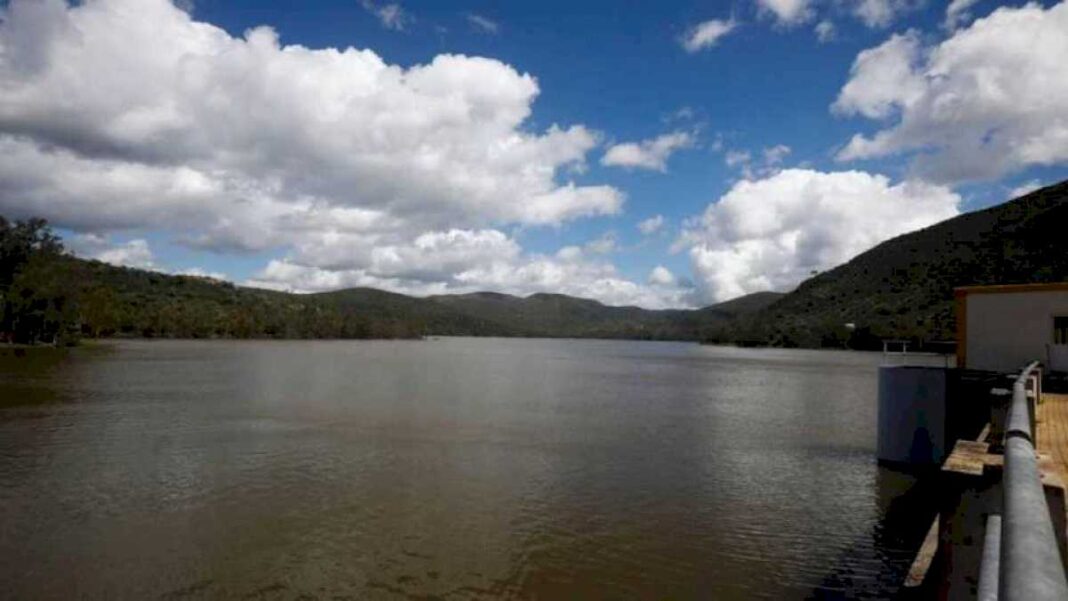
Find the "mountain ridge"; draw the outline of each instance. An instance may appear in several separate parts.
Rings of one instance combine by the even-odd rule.
[[[960,286],[1068,281],[1068,240],[1063,231],[1068,224],[1068,179],[1034,191],[1001,204],[960,215],[880,243],[843,264],[803,281],[796,289],[749,316],[731,331],[736,338],[754,343],[807,346],[839,346],[851,342],[867,346],[880,337],[916,340],[955,340],[955,320],[953,310],[953,289]],[[845,326],[848,322],[856,327],[851,333]]]
[[[366,287],[302,294],[247,287],[200,276],[174,275],[114,265],[62,255],[56,259],[59,280],[78,284],[64,289],[78,301],[71,317],[82,335],[89,337],[272,338],[411,338],[429,335],[622,338],[696,341],[736,316],[759,309],[780,296],[775,293],[760,293],[747,300],[737,300],[700,310],[672,309],[653,310],[630,306],[610,306],[595,300],[553,293],[536,293],[523,297],[488,291],[463,294],[420,297]]]
[[[1068,281],[1068,179],[993,207],[956,216],[937,224],[884,241],[847,262],[805,280],[789,293],[760,292],[697,309],[657,309],[607,305],[596,300],[546,292],[520,296],[490,291],[417,297],[367,287],[301,294],[246,287],[204,277],[176,275],[116,266],[66,255],[43,221],[12,223],[0,218],[0,281],[5,288],[0,339],[55,340],[62,333],[92,337],[119,336],[233,338],[409,338],[427,335],[620,338],[700,341],[752,345],[853,348],[878,348],[880,339],[895,338],[921,342],[954,339],[953,289],[965,285]],[[13,323],[20,323],[27,332],[13,333]]]

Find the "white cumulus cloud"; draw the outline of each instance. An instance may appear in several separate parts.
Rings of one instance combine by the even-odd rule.
[[[832,107],[833,112],[843,115],[859,114],[874,119],[882,119],[890,116],[898,107],[915,102],[924,94],[924,81],[915,73],[921,57],[921,43],[917,31],[909,31],[903,34],[895,34],[880,46],[862,51],[854,61],[849,81],[844,85]]]
[[[820,19],[814,29],[820,42],[830,41],[835,35],[835,25],[831,19],[848,15],[858,20],[869,28],[886,28],[904,14],[919,9],[925,4],[925,0],[755,0],[760,15],[771,18],[780,29],[787,29]]]
[[[0,164],[0,210],[14,214],[39,213],[71,228],[196,225],[218,244],[246,245],[253,240],[283,240],[309,227],[307,221],[333,211],[361,211],[370,216],[363,227],[407,224],[417,231],[493,223],[555,224],[571,218],[619,212],[623,194],[612,188],[557,181],[562,169],[581,163],[598,138],[584,126],[552,127],[541,133],[529,133],[524,125],[539,90],[534,78],[492,59],[445,54],[407,69],[387,64],[369,50],[280,46],[273,30],[260,26],[238,39],[211,25],[196,21],[164,0],[96,0],[70,7],[57,0],[41,2],[12,2],[0,27],[0,145],[7,160]],[[264,230],[246,241],[232,231],[237,224]]]
[[[609,262],[600,257],[615,240],[610,236],[595,239],[583,247],[575,246],[563,247],[554,256],[523,253],[517,243],[502,232],[494,230],[470,231],[453,230],[426,234],[410,244],[377,249],[372,255],[370,263],[358,268],[318,266],[293,258],[273,259],[249,284],[262,287],[307,292],[358,286],[368,286],[419,295],[474,292],[487,289],[523,296],[539,292],[552,292],[596,299],[611,305],[634,305],[650,308],[691,307],[695,299],[692,287],[680,283],[648,285],[636,283],[626,278]]]
[[[229,276],[222,272],[210,271],[200,267],[188,267],[176,269],[169,269],[159,263],[148,241],[142,238],[133,239],[123,242],[115,242],[108,236],[91,233],[87,234],[77,234],[64,238],[63,242],[66,248],[77,256],[88,259],[92,259],[118,266],[142,269],[177,275],[183,275],[221,280],[229,280]]]
[[[148,242],[143,239],[134,239],[120,243],[114,243],[108,237],[92,234],[81,234],[64,240],[65,245],[75,254],[84,258],[93,259],[118,266],[152,269],[157,269],[155,257]]]
[[[759,181],[741,180],[688,226],[679,245],[689,248],[690,258],[704,301],[720,301],[762,290],[789,290],[816,270],[825,270],[840,264],[885,240],[957,215],[960,197],[946,187],[915,181],[893,184],[884,176],[855,171],[829,173],[800,169],[786,169]]]
[[[773,16],[778,24],[785,26],[793,26],[806,22],[814,16],[813,4],[812,0],[757,0],[758,5],[763,13]]]
[[[450,290],[494,285],[498,274],[513,268],[529,275],[515,290],[547,287],[558,280],[530,275],[539,269],[581,279],[559,290],[581,290],[604,300],[616,299],[662,305],[668,296],[626,280],[608,263],[587,260],[586,267],[553,271],[554,259],[527,254],[501,228],[557,225],[573,219],[620,213],[625,196],[612,186],[574,181],[600,136],[582,125],[552,125],[537,131],[529,122],[540,89],[535,77],[494,59],[445,54],[409,68],[387,63],[371,49],[283,46],[273,29],[259,26],[238,37],[195,18],[165,0],[89,0],[71,5],[59,0],[14,0],[3,9],[0,35],[0,213],[12,217],[43,216],[62,228],[101,239],[122,231],[151,231],[180,244],[223,252],[272,251],[276,257],[256,280],[277,287],[312,290],[349,285],[378,285],[399,291]],[[150,265],[150,249],[132,244],[99,257],[126,264]],[[392,5],[367,3],[385,23],[400,13],[381,13]]]
[[[935,46],[925,47],[915,32],[893,36],[881,46],[860,53],[854,64],[850,78],[832,107],[838,113],[892,121],[872,136],[856,134],[838,154],[840,160],[866,159],[904,153],[914,153],[913,174],[935,181],[956,182],[993,179],[1035,165],[1051,165],[1068,163],[1068,85],[1063,58],[1068,55],[1068,3],[1062,2],[1047,9],[1035,3],[1018,8],[1002,8],[964,28]]]
[[[693,147],[695,140],[693,134],[682,131],[676,131],[636,143],[632,142],[616,144],[610,147],[605,153],[601,160],[602,165],[645,169],[663,172],[667,170],[667,162],[671,155],[679,150]]]
[[[856,0],[853,11],[855,16],[866,25],[871,28],[880,28],[889,26],[900,14],[913,9],[922,3],[922,1],[908,0]]]
[[[650,284],[658,286],[674,286],[677,282],[676,278],[672,273],[672,272],[662,265],[657,265],[650,273],[648,280]]]
[[[979,0],[951,0],[947,7],[943,27],[948,30],[953,30],[966,22],[971,20],[972,16],[970,10]]]

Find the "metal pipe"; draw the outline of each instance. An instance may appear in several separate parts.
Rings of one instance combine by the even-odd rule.
[[[1000,566],[999,599],[1010,601],[1068,600],[1068,587],[1054,531],[1039,474],[1034,448],[1027,439],[1013,436],[1006,441],[1003,483],[1003,509]]]
[[[1033,432],[1028,399],[1026,392],[1026,383],[1031,373],[1037,366],[1037,362],[1033,362],[1024,369],[1013,385],[1013,399],[1009,409],[1005,434],[1006,438],[1014,435],[1021,436],[1032,442],[1035,438]]]
[[[987,520],[985,531],[978,586],[977,601],[998,601],[999,570],[1002,524],[1000,515],[990,515]]]
[[[1036,363],[1032,363],[1021,374],[1014,385],[1014,394],[1005,435],[1003,482],[1003,504],[998,597],[1002,601],[1025,601],[1068,600],[1068,586],[1039,472],[1025,384]]]

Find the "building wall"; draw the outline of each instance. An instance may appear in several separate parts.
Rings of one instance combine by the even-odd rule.
[[[1053,343],[1053,317],[1057,315],[1068,316],[1068,290],[1044,291],[981,293],[969,293],[966,297],[966,368],[998,371],[1013,372],[1032,360],[1047,361],[1047,344]]]

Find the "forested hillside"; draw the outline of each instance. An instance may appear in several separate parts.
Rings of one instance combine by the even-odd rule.
[[[845,264],[807,280],[794,291],[752,315],[742,324],[736,324],[721,338],[761,344],[815,346],[874,346],[880,338],[905,338],[917,341],[954,340],[953,288],[969,285],[1068,281],[1068,182],[1061,182],[989,209],[968,213],[882,243]],[[855,331],[846,330],[845,323],[855,324]]]
[[[966,214],[885,242],[845,264],[807,280],[790,294],[759,293],[696,310],[653,310],[607,306],[596,301],[555,294],[535,294],[525,298],[491,292],[418,298],[362,287],[316,294],[294,294],[244,287],[205,278],[123,268],[71,257],[43,221],[10,222],[0,217],[0,338],[17,342],[62,342],[84,337],[115,336],[229,338],[399,338],[440,335],[579,337],[692,340],[753,345],[876,348],[881,338],[904,338],[916,341],[954,340],[953,288],[981,284],[1068,281],[1068,181],[986,210]]]
[[[552,294],[536,294],[525,298],[495,293],[481,293],[418,298],[363,287],[316,294],[293,294],[239,286],[203,277],[164,274],[79,259],[63,253],[62,246],[43,221],[15,223],[0,219],[1,254],[0,290],[3,313],[0,335],[6,341],[62,343],[85,337],[276,338],[409,338],[431,335],[582,337],[696,340],[719,328],[735,316],[761,308],[779,295],[763,294],[698,311],[652,311],[634,307],[612,307],[590,300]]]

